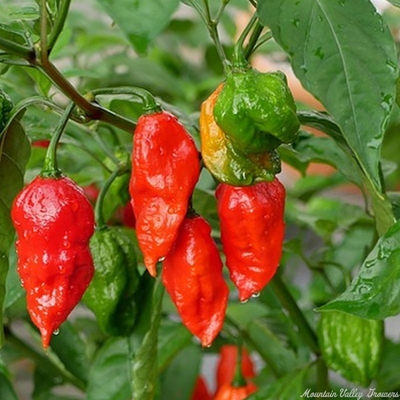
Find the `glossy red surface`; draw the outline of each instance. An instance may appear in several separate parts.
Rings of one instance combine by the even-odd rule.
[[[66,177],[55,179],[37,177],[19,193],[14,202],[12,209],[12,217],[18,236],[16,247],[18,258],[18,272],[21,278],[22,284],[26,291],[28,311],[34,324],[40,329],[44,349],[48,347],[52,334],[67,317],[79,301],[89,284],[94,272],[92,259],[89,248],[89,240],[94,231],[94,217],[92,207],[80,188],[73,181]]]
[[[192,138],[174,116],[165,112],[161,112],[156,114],[144,115],[139,118],[134,134],[132,160],[132,172],[130,184],[131,203],[134,211],[136,222],[136,231],[139,244],[144,256],[145,265],[152,276],[156,276],[156,264],[166,256],[177,236],[179,227],[185,216],[188,207],[188,203],[200,174],[200,164],[198,151]]]
[[[253,295],[257,295],[273,277],[278,267],[281,258],[284,235],[284,217],[285,189],[276,177],[273,182],[262,182],[251,186],[235,187],[220,183],[216,193],[218,203],[217,207],[220,220],[221,238],[226,259],[226,264],[230,272],[230,277],[238,289],[240,301],[244,301]]]
[[[203,217],[185,218],[182,224],[176,241],[170,252],[163,263],[163,271],[162,276],[163,282],[182,319],[183,323],[191,333],[198,337],[204,347],[210,346],[212,342],[221,330],[224,321],[229,291],[222,274],[222,262],[216,245],[211,236],[211,228]]]

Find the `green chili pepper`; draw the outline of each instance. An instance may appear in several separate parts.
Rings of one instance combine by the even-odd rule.
[[[281,163],[278,153],[274,150],[248,154],[235,147],[233,143],[216,123],[214,117],[213,112],[215,104],[220,93],[223,88],[223,83],[216,88],[216,89],[202,104],[201,108],[200,121],[201,152],[203,161],[205,165],[210,172],[218,181],[235,186],[247,186],[259,182],[268,181],[272,181],[275,175],[281,171]]]
[[[288,87],[285,75],[280,72],[261,73],[247,65],[234,66],[228,74],[224,87],[218,97],[214,110],[214,116],[217,124],[236,147],[240,150],[247,153],[261,153],[265,151],[270,151],[276,148],[282,143],[289,143],[293,141],[300,126],[296,113],[296,108],[294,100]]]
[[[337,372],[350,381],[360,385],[366,387],[377,374],[381,360],[383,337],[383,321],[364,319],[350,314],[335,311],[331,312],[322,312],[318,328],[318,335],[323,357],[328,367]]]
[[[135,293],[139,283],[139,277],[135,252],[132,241],[128,234],[123,228],[115,227],[103,227],[95,232],[90,241],[90,246],[95,267],[95,273],[92,281],[83,298],[84,302],[95,314],[100,327],[106,334],[115,335],[125,335],[130,332],[134,324],[137,311],[135,297]]]

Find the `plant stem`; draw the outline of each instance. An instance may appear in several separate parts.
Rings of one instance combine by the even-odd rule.
[[[90,120],[99,120],[108,123],[129,133],[132,134],[136,125],[131,121],[104,108],[85,99],[71,84],[49,60],[47,63],[41,67],[42,72],[59,88],[62,93],[75,103],[77,107],[81,109],[85,113],[85,117],[87,117],[87,121],[80,121],[83,122],[87,122]]]
[[[47,10],[46,5],[47,1],[45,0],[41,0],[40,7],[40,54],[40,59],[42,64],[46,63],[48,59],[47,46]]]
[[[126,94],[138,97],[140,98],[143,104],[143,113],[150,114],[160,112],[161,108],[157,102],[152,94],[148,91],[142,88],[138,87],[134,87],[124,86],[125,87],[107,88],[101,88],[92,90],[87,96],[88,97],[99,95],[115,95]]]
[[[259,25],[257,13],[254,13],[238,39],[234,47],[233,54],[233,68],[246,68],[248,65],[248,63],[244,53],[244,42],[247,36],[257,23]]]
[[[243,342],[241,337],[240,336],[239,341],[239,342],[237,346],[237,357],[236,361],[234,378],[231,386],[238,387],[246,386],[247,383],[242,371],[242,364],[243,346]]]
[[[328,371],[327,367],[325,363],[321,357],[319,357],[317,361],[317,367],[316,365],[317,371],[317,375],[316,390],[320,392],[325,392],[323,391],[329,390],[329,386]]]
[[[6,339],[9,344],[13,346],[26,355],[29,359],[34,360],[36,365],[43,366],[46,371],[54,376],[59,376],[76,387],[85,392],[86,387],[85,383],[80,380],[65,370],[52,363],[49,358],[43,356],[35,350],[27,345],[27,344],[18,337],[13,334],[9,329],[6,329]]]
[[[62,31],[67,17],[71,1],[72,0],[62,0],[58,10],[57,18],[54,25],[52,30],[48,39],[48,55],[51,52],[58,39],[58,38]]]
[[[49,43],[47,41],[47,19],[46,0],[41,0],[40,14],[40,36],[39,57],[34,50],[2,38],[0,38],[0,48],[7,50],[12,54],[23,58],[31,65],[39,69],[53,82],[55,86],[79,108],[85,113],[86,120],[80,122],[87,122],[90,120],[101,120],[125,131],[132,134],[135,128],[135,124],[131,121],[104,108],[98,105],[91,103],[80,94],[74,87],[60,72],[48,58],[48,45],[54,44],[60,29],[62,29],[63,19],[65,20],[70,0],[65,0],[62,6],[62,14],[58,23],[60,24],[54,32],[54,36],[50,36]]]
[[[282,280],[278,273],[271,282],[271,285],[276,295],[281,303],[286,309],[289,313],[294,323],[298,326],[300,335],[301,335],[306,343],[309,347],[316,355],[320,355],[320,351],[317,338],[315,333],[309,324],[307,320],[295,301],[292,296],[288,289]]]
[[[4,38],[0,37],[0,48],[4,50],[10,54],[20,57],[28,61],[28,62],[32,62],[35,58],[35,53],[33,49],[27,47]]]
[[[263,358],[266,362],[271,370],[271,371],[276,378],[280,378],[282,375],[280,371],[279,360],[277,360],[268,353],[261,350],[257,344],[251,337],[247,331],[242,329],[232,318],[227,315],[225,317],[225,321],[230,325],[237,331],[239,336],[245,340],[248,344],[258,352],[263,354]]]
[[[211,13],[208,0],[203,0],[205,11],[204,17],[210,36],[214,43],[219,57],[224,67],[226,67],[228,63],[226,55],[219,37],[218,27],[217,26],[221,15],[218,16],[218,20],[212,20]],[[225,7],[224,5],[221,6]]]
[[[213,18],[213,23],[216,25],[218,25],[219,22],[227,5],[229,4],[230,0],[222,0],[221,4],[217,13],[214,19]]]
[[[244,51],[244,55],[247,60],[248,60],[256,47],[257,43],[258,40],[264,28],[260,23],[258,20],[257,23],[249,39],[249,41]]]
[[[261,46],[268,41],[273,37],[271,31],[269,31],[264,34],[264,35],[261,36],[256,44],[253,49],[253,53],[254,52]]]
[[[106,228],[106,223],[104,219],[103,206],[105,197],[110,187],[114,181],[126,168],[116,168],[112,173],[105,182],[102,188],[96,201],[95,210],[95,219],[98,230]]]
[[[57,159],[57,146],[67,124],[70,118],[72,112],[75,106],[75,103],[70,103],[67,107],[58,124],[56,127],[47,150],[42,171],[40,176],[46,177],[57,178],[61,176],[61,172],[58,168]]]

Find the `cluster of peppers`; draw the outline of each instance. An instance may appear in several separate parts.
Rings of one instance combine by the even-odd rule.
[[[240,301],[245,301],[262,290],[275,274],[281,257],[284,234],[284,212],[285,188],[275,176],[280,170],[280,161],[276,148],[282,143],[288,143],[294,139],[299,127],[294,101],[282,73],[261,73],[248,66],[232,69],[228,77],[202,105],[200,120],[201,154],[205,166],[220,183],[216,189],[217,209],[220,221],[221,241],[231,279],[238,289]],[[209,346],[222,328],[228,299],[229,291],[222,274],[223,264],[217,247],[211,236],[211,226],[191,208],[191,198],[201,170],[199,154],[190,135],[174,116],[157,108],[139,118],[134,135],[130,186],[131,202],[136,220],[136,232],[146,268],[152,276],[157,276],[157,263],[162,262],[162,280],[186,327],[199,338],[203,346]]]
[[[157,265],[162,264],[161,278],[185,325],[207,348],[222,329],[230,290],[223,276],[223,263],[217,245],[211,235],[211,226],[191,207],[191,198],[200,175],[202,162],[219,183],[216,191],[217,209],[220,220],[221,241],[231,279],[238,289],[239,299],[245,301],[260,292],[275,274],[280,260],[284,233],[284,212],[285,188],[275,176],[280,170],[280,160],[276,150],[279,145],[293,141],[299,127],[294,103],[283,73],[260,73],[245,64],[232,69],[226,79],[202,105],[200,119],[201,155],[193,139],[176,117],[154,105],[139,118],[133,137],[132,168],[129,187],[137,237],[147,271],[154,278],[157,274]],[[24,188],[14,201],[12,215],[17,234],[18,271],[27,293],[27,303],[30,316],[41,332],[43,348],[47,348],[52,334],[66,318],[81,298],[94,312],[103,331],[112,335],[126,334],[131,330],[136,313],[135,294],[140,279],[131,239],[120,229],[97,222],[96,230],[93,210],[83,191],[54,167],[52,173],[42,174]]]

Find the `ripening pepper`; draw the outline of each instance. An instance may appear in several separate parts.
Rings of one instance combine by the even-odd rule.
[[[253,383],[249,382],[243,386],[235,386],[232,384],[226,384],[221,387],[217,392],[213,400],[244,400],[251,394],[257,391],[257,387]]]
[[[42,140],[36,140],[32,142],[32,146],[34,147],[43,148],[47,149],[50,143],[50,140],[46,139]]]
[[[233,380],[235,376],[235,372],[237,365],[238,349],[238,345],[228,344],[222,346],[219,352],[219,357],[217,365],[216,375],[217,385],[217,390],[226,384],[230,384]],[[241,370],[243,377],[247,379],[254,378],[256,374],[255,373],[254,366],[249,354],[246,348],[242,347]]]
[[[220,183],[216,191],[217,203],[217,209],[220,221],[221,239],[226,260],[226,264],[229,270],[231,279],[239,290],[239,299],[244,302],[251,296],[259,293],[272,278],[277,270],[280,261],[284,236],[284,217],[285,189],[276,177],[273,182],[262,182],[252,186],[236,187]]]
[[[229,291],[222,274],[222,262],[216,245],[211,236],[211,227],[201,216],[185,218],[180,228],[178,236],[171,250],[163,262],[163,268],[162,279],[165,286],[182,319],[183,323],[191,333],[198,337],[204,347],[209,346],[222,328],[226,310]]]
[[[209,392],[206,382],[203,376],[199,376],[196,381],[194,389],[192,394],[190,400],[212,400],[212,396]]]
[[[140,248],[143,253],[145,265],[151,275],[156,276],[156,264],[168,254],[178,234],[179,227],[185,217],[189,201],[200,174],[200,165],[199,154],[194,142],[190,135],[174,116],[166,112],[158,112],[142,115],[139,119],[134,134],[132,160],[132,172],[130,182],[131,203],[134,211],[136,222],[136,232]]]
[[[210,172],[218,181],[237,186],[244,186],[263,181],[271,181],[277,173],[281,172],[281,165],[279,156],[275,150],[256,153],[252,153],[246,154],[233,144],[216,122],[213,114],[216,101],[223,88],[222,83],[202,104],[201,108],[200,121],[201,153],[205,165]]]
[[[294,100],[288,87],[285,75],[280,72],[261,73],[247,65],[234,68],[228,73],[225,84],[219,95],[214,108],[214,116],[217,124],[236,147],[246,153],[258,153],[275,149],[282,143],[289,143],[294,140],[300,125],[296,113],[296,108]]]
[[[84,302],[95,314],[100,328],[107,334],[116,336],[129,334],[134,324],[137,311],[135,295],[139,282],[139,275],[134,247],[130,237],[122,228],[106,226],[96,230],[90,241],[90,246],[93,256],[95,271],[93,279],[83,297]]]
[[[16,244],[18,260],[18,272],[21,278],[22,284],[27,293],[27,308],[33,323],[39,328],[42,338],[42,344],[44,348],[48,348],[52,334],[66,318],[80,300],[91,280],[94,272],[92,257],[90,252],[89,241],[94,231],[94,215],[92,207],[84,194],[82,189],[70,179],[63,176],[57,179],[51,178],[45,178],[38,176],[20,192],[14,201],[11,213],[18,237]]]

